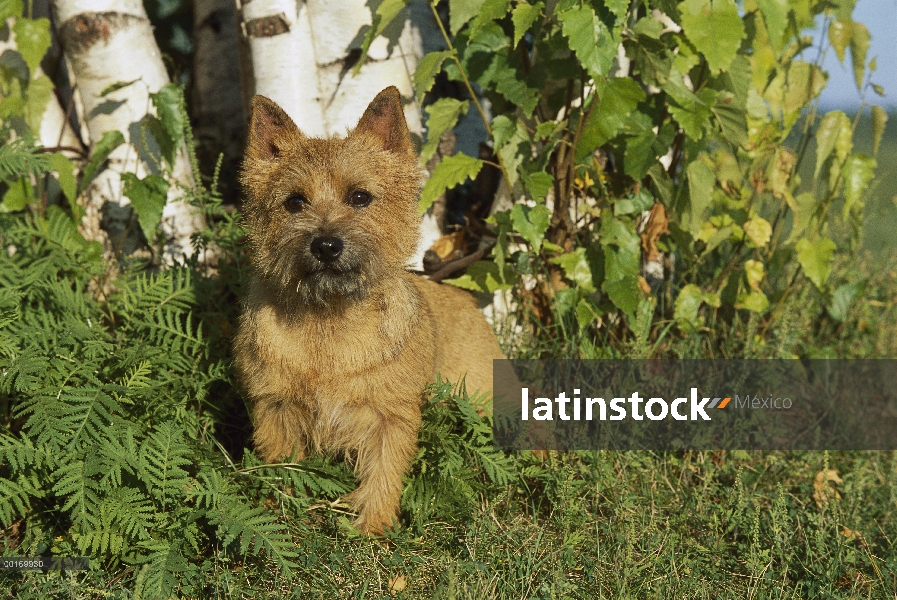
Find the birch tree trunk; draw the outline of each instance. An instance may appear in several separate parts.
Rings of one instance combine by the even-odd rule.
[[[260,94],[271,99],[283,108],[305,135],[322,136],[328,133],[320,96],[317,69],[308,8],[304,0],[237,0],[240,13],[242,34],[248,39],[253,82],[246,82],[251,94]]]
[[[169,82],[141,0],[56,0],[55,5],[59,38],[66,57],[72,67],[83,104],[92,148],[106,131],[120,131],[127,141],[109,156],[109,166],[94,179],[82,198],[86,212],[82,230],[88,238],[102,240],[108,254],[131,253],[138,247],[142,238],[128,200],[122,193],[121,173],[132,172],[141,178],[157,170],[142,150],[141,121],[153,111],[149,96]],[[180,199],[183,193],[176,185],[171,185],[160,225],[166,239],[163,258],[168,262],[191,254],[190,235],[202,227],[202,220],[195,210]],[[189,162],[181,150],[171,173],[174,180],[185,186],[193,185]],[[100,93],[113,83],[137,81],[103,97]]]

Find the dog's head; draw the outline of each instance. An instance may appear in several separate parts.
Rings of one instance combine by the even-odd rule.
[[[373,100],[354,129],[344,138],[321,139],[305,137],[286,113],[275,102],[259,95],[253,99],[248,144],[241,179],[246,197],[244,209],[254,263],[261,276],[278,289],[281,296],[320,308],[366,297],[373,284],[403,267],[415,250],[419,237],[419,215],[416,207],[421,175],[402,109],[400,94],[395,87],[388,87]]]

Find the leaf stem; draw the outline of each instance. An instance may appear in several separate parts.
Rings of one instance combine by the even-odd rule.
[[[491,125],[479,100],[471,85],[463,66],[460,61],[457,51],[452,42],[442,22],[436,9],[436,3],[432,0],[428,3],[438,25],[444,40],[458,69],[470,97],[481,117],[488,135],[493,138]],[[513,199],[513,189],[510,178],[497,148],[495,148],[495,152],[504,181],[508,189],[509,193]]]

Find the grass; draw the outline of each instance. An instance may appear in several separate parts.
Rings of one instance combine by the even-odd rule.
[[[483,495],[468,514],[421,524],[408,514],[408,525],[387,540],[373,541],[347,536],[336,513],[314,511],[315,526],[296,538],[299,568],[291,579],[281,578],[262,561],[210,558],[201,580],[184,583],[181,596],[196,598],[285,597],[302,598],[543,598],[893,598],[897,587],[897,454],[890,452],[837,453],[741,452],[597,452],[553,454],[544,462],[527,454],[518,457],[521,480]],[[19,598],[130,598],[137,571],[129,569],[109,572],[2,575]],[[816,477],[837,470],[838,484]]]

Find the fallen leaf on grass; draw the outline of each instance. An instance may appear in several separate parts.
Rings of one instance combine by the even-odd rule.
[[[406,588],[407,582],[405,577],[401,575],[389,578],[388,589],[390,594],[394,595],[402,591]]]
[[[829,498],[833,497],[837,500],[842,499],[837,489],[829,485],[829,481],[838,484],[844,482],[838,475],[838,471],[834,469],[827,470],[823,470],[817,473],[814,479],[814,489],[813,498],[819,508],[821,508],[828,503]]]

